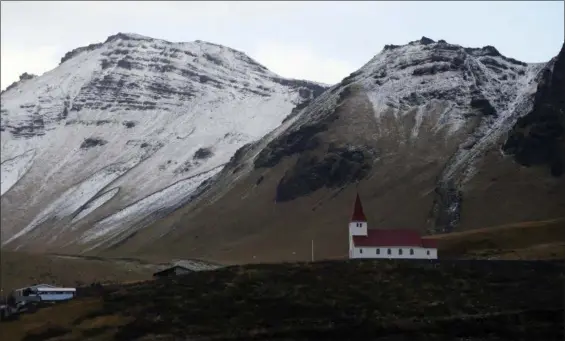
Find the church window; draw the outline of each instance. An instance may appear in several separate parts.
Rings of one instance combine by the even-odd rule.
[[[402,255],[403,251],[402,253],[402,249],[399,249],[399,253],[398,251],[399,255]]]
[[[378,247],[376,250],[376,254],[380,254],[380,250]]]
[[[388,249],[387,251],[387,255],[388,253],[390,256],[391,252],[391,249]]]
[[[430,251],[428,250],[426,251],[427,255],[430,255]]]
[[[358,252],[363,253],[363,250],[361,249],[358,250],[360,251]]]
[[[410,255],[414,255],[414,250],[412,249],[410,249]]]

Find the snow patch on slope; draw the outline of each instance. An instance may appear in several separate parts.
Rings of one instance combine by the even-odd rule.
[[[71,223],[75,223],[94,211],[105,203],[113,198],[119,191],[119,187],[115,187],[103,193],[89,202],[81,208],[80,212],[72,219]]]
[[[34,230],[36,227],[50,219],[54,219],[59,220],[74,213],[84,205],[101,190],[113,181],[128,171],[136,163],[134,160],[134,164],[116,165],[112,165],[99,171],[80,183],[70,188],[66,191],[57,199],[48,206],[28,225],[6,241],[1,244],[4,245]]]
[[[107,240],[117,236],[128,228],[128,232],[136,231],[131,227],[155,212],[172,207],[192,194],[203,181],[210,178],[220,172],[224,165],[221,165],[215,168],[191,177],[180,181],[165,189],[157,192],[131,205],[104,219],[97,223],[83,235],[81,242],[86,243],[103,238]]]
[[[518,80],[517,85],[515,98],[505,107],[499,108],[497,119],[494,122],[488,123],[478,127],[474,134],[469,137],[461,146],[472,145],[471,148],[460,148],[453,157],[451,162],[446,168],[440,179],[444,181],[453,177],[453,175],[464,167],[468,167],[465,172],[462,182],[464,183],[470,180],[475,173],[475,168],[472,164],[475,159],[480,156],[487,146],[492,145],[500,136],[508,131],[520,117],[525,115],[532,109],[533,105],[532,97],[535,93],[537,89],[536,77],[543,68],[544,64],[530,64],[527,69],[524,76]]]
[[[35,150],[32,149],[11,159],[2,162],[0,171],[1,175],[0,189],[0,195],[2,195],[8,191],[16,182],[24,176],[31,167],[33,163],[35,155]]]
[[[220,268],[224,265],[214,264],[198,260],[175,260],[172,262],[173,266],[181,266],[190,269],[194,271],[203,271],[219,269]]]

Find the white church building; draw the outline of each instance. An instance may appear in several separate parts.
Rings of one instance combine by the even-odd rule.
[[[353,214],[349,226],[349,259],[367,258],[398,259],[438,259],[438,254],[436,241],[431,239],[423,239],[418,231],[412,230],[391,229],[387,230],[383,229],[368,229],[368,224],[363,209],[359,195],[357,193]]]

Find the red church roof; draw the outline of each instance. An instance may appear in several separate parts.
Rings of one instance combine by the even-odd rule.
[[[351,220],[353,222],[366,222],[367,220],[363,211],[363,209],[359,195],[360,194],[357,194],[353,213]]]
[[[438,247],[437,242],[437,240],[433,239],[422,239],[422,243],[424,248],[436,248]]]
[[[393,230],[371,229],[367,229],[367,236],[353,236],[353,242],[355,246],[370,247],[413,247],[436,248],[435,240],[427,239],[422,239],[418,231],[412,230]]]

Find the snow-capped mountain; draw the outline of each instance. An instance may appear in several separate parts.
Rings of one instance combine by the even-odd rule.
[[[281,78],[243,53],[223,46],[205,42],[174,43],[133,34],[120,33],[108,38],[105,42],[75,49],[66,54],[57,68],[38,77],[25,74],[1,94],[1,164],[2,246],[17,247],[32,241],[34,246],[59,247],[69,241],[79,240],[86,242],[104,236],[116,236],[126,231],[130,233],[189,201],[201,184],[219,172],[241,146],[259,139],[275,128],[299,105],[304,106],[327,87],[313,82]]]
[[[355,191],[361,193],[371,228],[414,228],[430,234],[562,217],[565,188],[559,161],[564,151],[565,111],[562,99],[564,51],[547,63],[529,64],[503,56],[493,47],[471,48],[424,38],[404,45],[388,45],[364,66],[332,87],[304,81],[281,79],[239,52],[210,43],[170,43],[130,34],[117,34],[104,42],[68,52],[57,69],[39,77],[26,76],[2,95],[2,226],[3,246],[138,256],[150,254],[181,258],[204,258],[221,262],[270,261],[311,259],[311,240],[316,240],[317,257],[339,257],[347,254],[347,223]],[[520,167],[545,163],[551,164],[551,172],[542,167]],[[548,116],[556,130],[547,128]]]
[[[311,241],[315,239],[318,258],[346,256],[347,252],[347,224],[356,191],[360,192],[365,204],[370,228],[414,228],[428,233],[447,232],[562,217],[565,198],[565,182],[560,174],[540,167],[522,168],[509,153],[526,147],[503,148],[509,132],[519,125],[517,141],[524,134],[529,135],[524,144],[535,145],[539,153],[546,147],[535,139],[545,134],[540,123],[534,137],[522,121],[538,108],[546,107],[550,96],[554,115],[565,129],[565,109],[557,94],[564,94],[563,82],[547,81],[553,78],[562,79],[562,67],[555,66],[565,63],[565,50],[548,63],[528,64],[501,55],[494,47],[469,48],[425,38],[400,46],[388,45],[368,63],[297,111],[280,126],[260,140],[242,147],[212,182],[208,183],[201,198],[135,235],[127,235],[128,240],[116,250],[105,249],[110,253],[161,254],[207,258],[227,262],[310,260]],[[559,129],[547,130],[547,137],[557,141],[552,156],[565,151]],[[542,85],[551,83],[549,95],[539,96]],[[545,116],[536,114],[534,121],[543,122]]]

